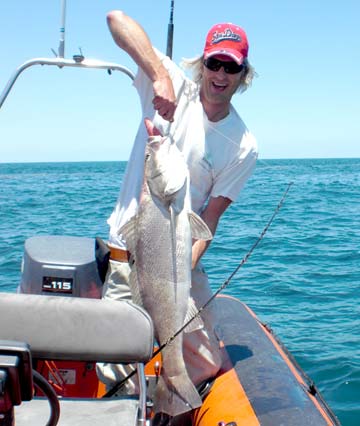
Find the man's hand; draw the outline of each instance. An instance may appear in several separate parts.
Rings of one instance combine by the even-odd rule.
[[[173,120],[176,107],[176,99],[172,82],[171,78],[169,76],[165,76],[153,82],[154,95],[153,104],[154,108],[159,114],[162,118],[170,122],[174,121]]]
[[[172,82],[168,72],[154,50],[151,42],[144,30],[135,20],[128,16],[124,12],[117,10],[107,13],[107,20],[110,31],[117,45],[128,53],[136,63],[145,73],[153,83],[154,98],[153,101],[154,108],[162,118],[168,121],[173,121],[174,114],[176,107],[176,98]]]

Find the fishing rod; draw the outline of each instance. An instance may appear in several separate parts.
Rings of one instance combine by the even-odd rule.
[[[190,319],[186,322],[183,325],[179,330],[162,344],[158,348],[152,355],[152,360],[182,332],[187,328],[192,321],[196,319],[207,306],[227,287],[232,279],[243,265],[245,264],[255,249],[262,240],[281,208],[290,189],[294,182],[289,182],[287,187],[273,213],[269,220],[263,229],[260,235],[234,270],[224,282],[209,299],[208,301],[204,303]],[[136,372],[135,368],[129,375],[119,382],[102,397],[107,398],[113,396],[116,392],[120,390],[127,380],[131,378]]]
[[[171,0],[170,9],[170,14],[168,26],[167,40],[167,44],[166,55],[171,59],[172,59],[173,45],[173,40],[174,26],[173,22],[174,6],[174,0]]]

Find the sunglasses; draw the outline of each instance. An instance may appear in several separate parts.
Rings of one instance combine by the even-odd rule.
[[[235,74],[239,73],[243,70],[244,66],[243,64],[239,65],[236,62],[232,61],[226,62],[228,61],[222,61],[211,57],[205,60],[204,59],[204,63],[205,67],[212,71],[216,72],[220,70],[222,66],[226,74]]]

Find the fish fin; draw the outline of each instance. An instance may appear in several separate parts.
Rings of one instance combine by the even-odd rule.
[[[185,319],[184,324],[191,320],[191,322],[185,327],[184,331],[185,333],[189,333],[194,331],[199,330],[204,328],[204,324],[202,319],[200,315],[197,313],[199,312],[192,297],[189,297],[188,306],[188,310]],[[192,320],[190,319],[195,318]]]
[[[172,196],[167,195],[167,198],[171,200],[171,207],[178,216],[183,209],[185,204],[185,200],[187,188],[187,185],[185,181],[184,183],[176,192],[172,193]]]
[[[160,376],[156,387],[154,399],[154,409],[155,413],[163,412],[173,417],[192,410],[201,406],[202,402],[200,395],[186,372],[184,374],[174,377],[168,377]]]
[[[179,181],[174,183],[172,182],[169,182],[166,186],[164,190],[164,195],[166,198],[170,198],[175,197],[179,194],[179,192],[183,190],[184,187],[186,191],[186,181],[185,176],[183,179]],[[171,185],[170,185],[171,183],[173,184]]]
[[[176,196],[181,189],[185,187],[186,192],[189,172],[188,171],[188,167],[182,154],[176,145],[176,143],[172,143],[169,148],[167,161],[171,164],[177,165],[171,169],[171,172],[169,168],[168,177],[165,188],[164,195],[168,197]]]
[[[197,239],[208,241],[206,240],[210,240],[214,237],[213,236],[210,230],[207,225],[200,216],[199,216],[195,213],[191,211],[187,214],[189,215],[189,220],[191,228],[191,233],[193,238],[199,240]]]

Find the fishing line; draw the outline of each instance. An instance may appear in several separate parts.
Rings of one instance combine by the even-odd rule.
[[[158,348],[153,354],[152,359],[157,355],[167,346],[182,332],[187,328],[190,323],[198,317],[201,313],[219,294],[222,291],[227,287],[232,279],[243,265],[245,264],[255,249],[262,240],[277,215],[283,204],[293,182],[289,182],[287,187],[281,199],[275,209],[271,217],[263,229],[260,235],[234,270],[230,275],[224,282],[209,299],[205,304],[203,304],[193,316],[173,335],[165,342],[161,345]],[[117,391],[119,391],[129,378],[130,379],[136,372],[135,368],[129,375],[119,382],[102,397],[105,398],[113,396]]]

